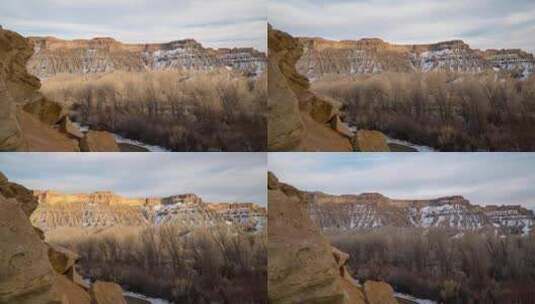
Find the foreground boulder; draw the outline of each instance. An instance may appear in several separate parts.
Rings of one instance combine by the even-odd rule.
[[[48,257],[51,264],[53,268],[57,273],[61,274],[65,274],[70,271],[74,268],[76,262],[79,258],[78,254],[75,253],[65,248],[53,245],[48,245]]]
[[[83,152],[120,152],[120,149],[115,140],[112,134],[104,131],[89,131],[81,141],[80,143],[80,147]]]
[[[378,131],[368,130],[358,130],[354,136],[352,140],[353,147],[354,151],[369,152],[389,152],[390,149],[387,143],[386,138],[384,134]]]
[[[90,291],[94,304],[127,304],[122,292],[122,290],[120,286],[114,283],[110,283],[106,282],[96,281],[92,286]]]
[[[83,132],[75,125],[74,125],[67,115],[60,122],[60,131],[67,135],[76,139],[81,140],[84,136]]]
[[[335,248],[331,247],[327,239],[322,235],[318,226],[313,223],[309,215],[306,197],[301,191],[289,185],[279,182],[275,175],[268,173],[268,202],[269,206],[268,221],[268,299],[270,303],[323,303],[346,304],[396,304],[392,289],[388,284],[380,282],[369,282],[367,286],[363,287],[355,280],[351,276],[346,267],[349,255]]]
[[[367,304],[398,304],[397,300],[394,297],[394,291],[390,285],[383,282],[366,281],[364,285],[364,290],[367,300]]]
[[[49,125],[53,125],[59,122],[65,115],[64,109],[59,103],[49,100],[45,98],[39,98],[38,100],[27,103],[23,106],[24,111],[34,115],[42,122]]]

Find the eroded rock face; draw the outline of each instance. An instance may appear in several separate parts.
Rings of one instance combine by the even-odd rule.
[[[274,151],[351,151],[351,145],[348,139],[327,124],[336,113],[335,105],[314,95],[309,90],[309,80],[296,71],[295,65],[303,53],[302,48],[298,40],[283,32],[276,30],[269,26],[268,34],[269,58],[268,68],[269,72],[268,87],[269,94],[268,101],[269,116],[268,127],[268,149]]]
[[[27,189],[19,185],[10,183],[0,171],[0,211],[0,303],[27,304],[79,304],[102,303],[126,303],[119,285],[101,282],[94,290],[94,298],[85,290],[89,288],[76,272],[75,263],[78,255],[63,248],[46,244],[39,230],[34,228],[28,218],[34,209],[28,207],[23,211],[23,206],[32,206],[18,201],[18,199],[24,200],[25,196],[20,192],[26,193]],[[3,193],[8,193],[12,198],[5,198]]]
[[[120,152],[119,147],[111,133],[104,131],[90,131],[85,134],[85,136],[80,142],[80,147],[83,152]]]
[[[346,303],[344,292],[338,281],[338,273],[335,261],[331,253],[331,249],[327,240],[321,236],[318,228],[312,223],[306,211],[306,204],[300,191],[286,184],[278,183],[276,177],[272,175],[269,177],[268,194],[269,207],[268,220],[268,281],[269,299],[271,303]]]
[[[38,200],[34,196],[32,191],[24,187],[24,186],[9,182],[7,178],[0,171],[0,195],[7,199],[14,199],[14,203],[18,205],[28,218],[38,206]]]
[[[39,91],[40,85],[39,79],[29,74],[26,69],[26,64],[33,52],[32,46],[28,40],[16,33],[0,28],[0,151],[39,151],[43,152],[56,151],[74,152],[79,151],[79,144],[50,126],[57,123],[63,114],[63,110],[57,103],[46,100]]]
[[[315,80],[327,76],[351,76],[384,72],[415,72],[448,71],[475,73],[491,70],[509,72],[516,77],[528,78],[534,72],[535,62],[533,55],[519,50],[488,50],[484,51],[473,49],[467,44],[461,40],[445,41],[432,44],[412,45],[400,45],[392,44],[376,38],[370,38],[355,40],[334,41],[318,38],[300,38],[299,42],[303,45],[303,55],[297,65],[299,71],[311,79]]]
[[[268,201],[269,205],[268,224],[268,290],[270,303],[331,303],[358,304],[377,303],[375,299],[382,299],[387,303],[397,303],[393,296],[392,289],[388,284],[382,282],[379,289],[372,283],[367,290],[351,277],[346,267],[349,255],[331,246],[321,233],[318,226],[313,223],[308,213],[308,203],[306,194],[291,186],[279,182],[275,175],[270,172],[268,176]]]
[[[367,304],[398,304],[397,300],[394,297],[394,291],[390,285],[383,282],[367,281],[364,284],[364,292],[367,299]]]
[[[125,44],[110,38],[96,38],[89,40],[63,40],[51,37],[29,37],[35,46],[35,53],[27,65],[31,73],[42,79],[63,73],[72,74],[85,74],[109,72],[117,70],[138,72],[152,70],[190,69],[195,70],[207,70],[228,67],[251,74],[260,74],[265,70],[266,54],[250,48],[216,49],[205,48],[199,43],[192,39],[188,39],[159,44]]]
[[[2,246],[0,258],[0,303],[60,303],[61,299],[54,291],[52,287],[54,283],[54,273],[47,257],[47,248],[34,230],[27,216],[19,207],[19,203],[14,199],[7,199],[0,195],[0,237],[0,242]]]

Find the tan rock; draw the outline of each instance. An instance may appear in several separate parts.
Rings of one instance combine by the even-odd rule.
[[[394,292],[392,288],[389,284],[382,282],[370,281],[366,281],[364,285],[364,291],[368,304],[398,304],[398,301],[394,297]]]
[[[349,254],[345,253],[334,247],[331,247],[332,253],[334,257],[338,267],[342,267],[346,264],[349,259]]]
[[[0,112],[0,151],[14,151],[20,148],[24,143],[23,135],[16,118],[16,109],[11,96],[8,91],[2,76],[0,74],[0,109],[2,109]]]
[[[47,99],[43,97],[35,101],[27,103],[23,106],[23,110],[35,116],[42,122],[49,125],[53,125],[59,122],[66,114],[62,106],[58,103]]]
[[[84,136],[83,132],[75,125],[71,122],[68,116],[66,116],[61,120],[60,125],[60,131],[74,138],[78,139],[82,139]]]
[[[283,32],[275,30],[269,25],[268,34],[269,55],[268,68],[268,150],[273,151],[352,151],[350,140],[324,125],[335,112],[335,105],[310,93],[310,85],[308,79],[297,72],[295,65],[303,53],[303,49],[298,40]]]
[[[53,268],[56,272],[60,274],[64,274],[71,270],[74,266],[76,262],[79,258],[79,255],[65,248],[58,246],[48,244],[48,257],[51,264]]]
[[[348,138],[353,138],[354,135],[350,128],[344,123],[343,123],[338,115],[336,115],[331,119],[330,124],[332,128],[332,129],[339,133]]]
[[[24,111],[20,110],[17,113],[17,117],[27,146],[26,146],[25,151],[43,152],[80,152],[78,141],[71,138],[48,125],[42,123],[39,119]]]
[[[54,272],[47,258],[47,249],[45,245],[35,232],[26,214],[19,208],[19,204],[13,199],[6,199],[0,194],[0,239],[1,248],[0,261],[0,303],[18,303],[22,304],[43,303],[61,303],[61,298],[52,288],[54,281]]]
[[[0,184],[0,193],[4,198],[9,199],[14,199],[14,203],[17,204],[26,215],[28,218],[32,213],[36,209],[38,205],[38,201],[34,196],[32,191],[28,189],[21,185],[14,183],[10,183],[6,177],[1,173]]]
[[[352,140],[353,148],[355,151],[368,152],[389,152],[390,150],[386,141],[386,138],[384,134],[378,131],[362,130],[358,130],[354,136]]]
[[[90,131],[84,135],[86,136],[80,141],[80,147],[83,152],[120,152],[119,146],[117,144],[112,134],[104,131]]]
[[[6,30],[0,29],[0,151],[72,152],[79,151],[78,141],[73,141],[63,134],[52,128],[47,124],[43,123],[40,119],[53,123],[57,122],[56,118],[58,109],[57,104],[46,100],[39,91],[40,85],[39,79],[27,72],[26,65],[34,50],[30,42],[19,34]],[[37,115],[28,113],[22,109],[23,107]]]
[[[64,276],[60,275],[55,275],[54,289],[57,294],[61,295],[62,299],[62,304],[92,304],[91,299],[88,292],[81,287],[71,281]]]
[[[269,179],[268,190],[269,211],[268,218],[268,255],[270,259],[268,266],[269,303],[348,303],[343,289],[338,280],[338,273],[336,264],[331,252],[331,248],[326,239],[322,237],[318,227],[313,224],[306,210],[306,204],[300,191],[288,185],[277,183],[276,177],[272,175]]]
[[[90,294],[94,304],[127,304],[125,299],[123,295],[123,292],[120,286],[114,283],[104,282],[100,281],[96,281],[91,287]]]

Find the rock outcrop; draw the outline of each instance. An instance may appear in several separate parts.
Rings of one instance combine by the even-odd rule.
[[[25,151],[48,152],[80,152],[80,139],[71,135],[80,133],[75,126],[70,125],[68,129],[62,128],[57,124],[66,118],[66,113],[59,103],[47,99],[39,92],[40,82],[38,78],[29,74],[26,68],[26,64],[34,52],[30,41],[16,33],[8,30],[0,29],[0,151]]]
[[[268,149],[272,151],[353,151],[352,143],[353,131],[341,120],[340,113],[341,104],[329,98],[316,95],[310,91],[309,80],[296,70],[296,65],[303,53],[303,49],[298,40],[283,32],[273,29],[269,24],[268,35],[268,46],[270,51],[268,61],[268,109],[269,113],[268,126]]]
[[[82,152],[118,152],[120,151],[119,147],[111,133],[104,131],[88,131],[85,135],[80,142],[80,147]]]
[[[33,210],[31,206],[38,205],[35,197],[32,202],[25,201],[25,195],[17,195],[18,191],[12,191],[12,189],[25,189],[24,187],[11,183],[0,172],[0,179],[2,186],[0,197],[0,240],[2,246],[0,257],[0,303],[32,304],[36,303],[59,304],[90,304],[102,298],[112,298],[117,303],[126,303],[119,286],[115,284],[113,290],[104,289],[98,297],[91,297],[77,275],[75,266],[77,255],[63,248],[48,245],[42,239],[38,231],[31,224],[29,217]],[[10,194],[10,198],[5,198],[4,193]],[[24,205],[28,207],[23,211]]]
[[[268,200],[269,204],[268,225],[268,297],[270,303],[350,303],[355,304],[378,303],[369,301],[376,299],[384,299],[391,303],[397,303],[393,297],[383,297],[383,290],[373,289],[362,287],[351,277],[345,266],[349,256],[341,251],[331,247],[326,238],[322,236],[319,227],[313,223],[308,213],[308,204],[305,193],[289,185],[279,182],[275,175],[268,173]]]
[[[29,39],[33,42],[35,53],[28,63],[28,68],[31,73],[43,79],[60,74],[85,74],[111,72],[119,70],[137,72],[151,70],[187,69],[196,70],[208,70],[227,67],[249,74],[257,75],[264,71],[266,62],[265,54],[252,48],[215,49],[205,48],[199,43],[192,39],[188,39],[159,44],[125,44],[110,38],[96,38],[89,40],[63,40],[52,37],[30,37]]]
[[[303,47],[303,55],[297,65],[298,71],[311,79],[316,80],[326,76],[351,76],[384,72],[415,72],[448,71],[471,73],[477,73],[485,71],[495,71],[504,72],[520,78],[527,78],[535,72],[535,60],[533,55],[516,49],[492,50],[482,51],[471,47],[461,40],[446,41],[433,44],[415,45],[397,45],[388,43],[376,38],[367,38],[359,40],[352,40],[334,41],[318,38],[299,38],[299,42]]]
[[[472,204],[462,196],[454,196],[424,200],[404,200],[392,199],[376,193],[368,193],[357,195],[330,195],[318,192],[313,192],[305,194],[310,202],[309,211],[314,221],[326,231],[364,231],[386,226],[428,228],[440,228],[454,231],[472,231],[495,230],[501,233],[529,234],[535,226],[535,216],[533,212],[520,206],[481,206]]]

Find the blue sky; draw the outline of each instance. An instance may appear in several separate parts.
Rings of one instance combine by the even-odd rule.
[[[266,206],[266,174],[267,158],[266,153],[0,153],[0,170],[12,181],[23,185],[31,189],[48,189],[72,193],[108,190],[130,197],[164,196],[183,193],[195,193],[210,202],[232,201],[255,202]]]
[[[378,37],[390,42],[401,43],[428,43],[454,39],[463,39],[473,47],[480,48],[521,48],[535,53],[535,1],[530,0],[381,0],[269,0],[268,20],[274,26],[297,36],[315,36],[333,39],[359,39],[365,37]]]
[[[211,47],[253,46],[262,50],[266,50],[266,20],[267,4],[264,0],[102,0],[1,0],[0,5],[0,24],[7,28],[18,32],[26,36],[43,36],[50,35],[65,39],[103,37],[111,37],[124,42],[165,42],[187,38],[193,38]]]
[[[333,194],[356,194],[366,192],[379,192],[392,198],[432,198],[451,195],[463,195],[473,203],[482,204],[519,204],[535,210],[535,153],[270,153],[268,157],[268,169],[276,174],[280,180],[307,191],[321,191]]]

